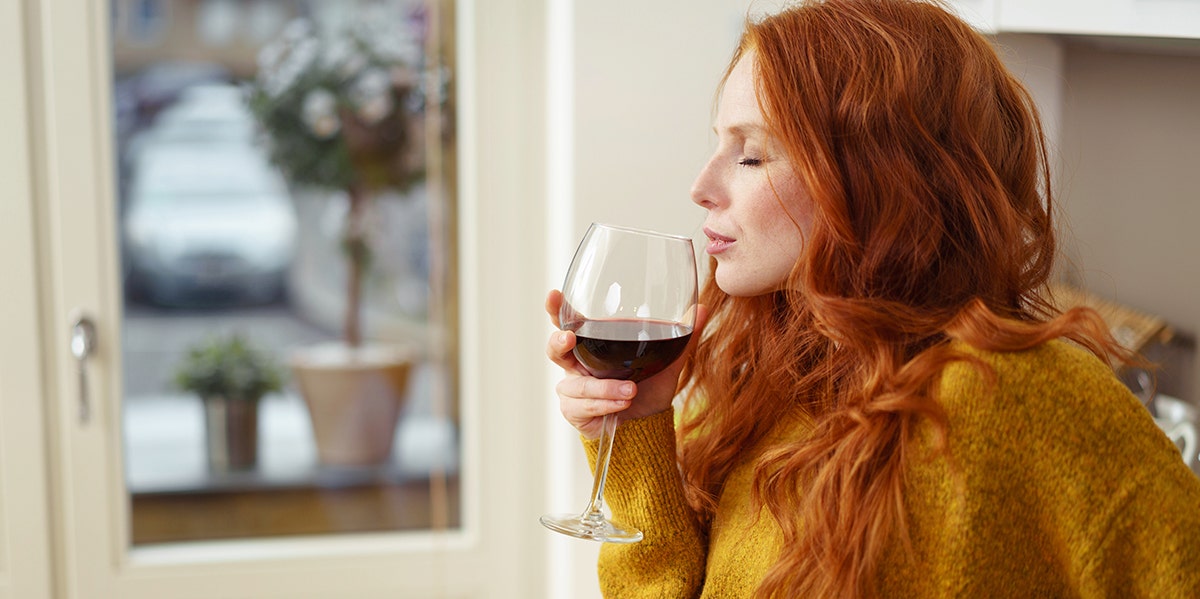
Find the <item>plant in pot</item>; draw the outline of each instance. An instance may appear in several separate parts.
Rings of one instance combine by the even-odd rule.
[[[282,369],[271,356],[254,348],[239,335],[216,337],[190,347],[175,371],[175,383],[181,389],[195,393],[201,398],[204,408],[208,463],[211,470],[219,472],[252,469],[257,465],[258,411],[260,401],[266,394],[279,391],[282,385]]]
[[[370,204],[384,191],[404,193],[423,179],[422,109],[416,65],[420,46],[397,31],[395,21],[368,9],[348,24],[319,31],[307,19],[294,21],[259,54],[259,73],[250,86],[248,102],[264,133],[272,160],[297,189],[318,190],[331,201],[346,203],[339,241],[345,266],[341,341],[301,348],[289,359],[294,378],[309,410],[319,459],[323,464],[354,466],[382,464],[389,457],[413,359],[410,351],[394,343],[364,342],[362,320],[365,282],[372,257]]]

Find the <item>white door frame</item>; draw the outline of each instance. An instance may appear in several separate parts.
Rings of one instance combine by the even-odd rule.
[[[25,7],[23,2],[0,2],[0,94],[0,131],[6,132],[0,146],[0,256],[4,262],[0,298],[0,599],[48,599],[52,593],[46,440],[42,400],[44,393],[39,358],[42,347],[37,318],[38,284],[36,239],[34,235],[33,179],[30,161],[32,134],[27,117],[29,86],[26,64]]]

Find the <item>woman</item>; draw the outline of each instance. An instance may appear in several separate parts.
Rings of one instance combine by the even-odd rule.
[[[582,434],[592,457],[602,415],[622,415],[605,496],[616,517],[646,532],[641,544],[603,546],[599,569],[605,595],[616,597],[1046,597],[1101,596],[1200,597],[1200,481],[1107,364],[1126,358],[1093,311],[1054,312],[1045,293],[1055,249],[1046,143],[1032,100],[983,38],[939,5],[913,0],[813,0],[748,26],[724,80],[716,118],[718,148],[695,182],[692,199],[707,211],[705,230],[713,275],[701,293],[708,324],[675,367],[639,384],[591,378],[571,355],[575,337],[567,331],[553,334],[546,352],[567,374],[557,387],[563,414]],[[562,296],[552,291],[546,308],[554,318]]]

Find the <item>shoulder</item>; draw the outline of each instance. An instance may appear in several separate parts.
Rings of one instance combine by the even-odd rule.
[[[990,352],[960,344],[954,349],[971,359],[955,362],[944,370],[936,397],[945,410],[952,426],[967,434],[1006,435],[1022,438],[1032,434],[1058,438],[1067,433],[1078,443],[1092,443],[1108,435],[1144,437],[1145,429],[1154,430],[1153,421],[1141,403],[1117,377],[1109,365],[1083,348],[1064,341],[1052,341],[1030,349],[1016,352]]]
[[[1054,340],[1024,351],[1002,352],[982,350],[963,343],[955,343],[952,348],[969,359],[956,362],[947,367],[943,374],[939,388],[942,401],[951,403],[965,393],[977,400],[984,396],[1018,397],[1023,396],[1055,397],[1065,401],[1076,398],[1082,401],[1111,399],[1115,397],[1135,399],[1129,391],[1116,377],[1110,366],[1085,349],[1066,341]]]

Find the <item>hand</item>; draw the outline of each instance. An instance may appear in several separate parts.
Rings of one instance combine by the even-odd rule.
[[[683,363],[682,357],[687,355],[699,338],[708,316],[708,309],[701,305],[698,309],[694,331],[688,346],[679,359],[661,372],[638,383],[622,380],[594,378],[576,359],[573,352],[577,340],[573,332],[559,330],[551,334],[546,351],[549,358],[564,370],[565,376],[556,386],[561,411],[566,420],[586,438],[593,439],[600,435],[603,416],[619,412],[619,420],[637,419],[670,409]],[[547,296],[545,308],[555,328],[560,328],[559,312],[563,299],[561,291],[553,290]]]

